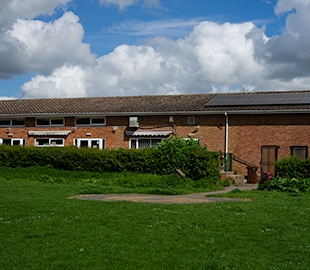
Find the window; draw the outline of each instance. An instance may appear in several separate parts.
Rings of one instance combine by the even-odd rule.
[[[36,126],[64,126],[64,119],[62,118],[51,118],[53,119],[45,118],[37,118],[36,121]]]
[[[142,138],[144,139],[130,139],[130,148],[133,149],[139,149],[144,148],[157,147],[158,145],[158,143],[162,142],[162,139],[146,139]]]
[[[138,117],[129,117],[129,127],[138,127],[139,126],[139,122]]]
[[[63,147],[64,145],[64,139],[62,138],[39,138],[35,139],[35,146],[42,147],[54,147],[52,146]]]
[[[306,160],[308,156],[308,147],[306,146],[292,146],[291,148],[290,146],[291,152],[291,156],[296,156],[301,158],[302,160]]]
[[[11,126],[11,120],[7,119],[0,119],[0,126]]]
[[[76,125],[105,125],[106,123],[105,118],[103,117],[99,118],[76,118]]]
[[[94,125],[105,125],[105,118],[91,118],[91,124]]]
[[[187,121],[189,125],[194,125],[195,123],[195,116],[189,116],[188,119],[188,121]]]
[[[47,125],[51,124],[49,122],[49,119],[36,119],[36,125],[38,126]]]
[[[50,119],[50,125],[64,125],[64,119],[60,119],[62,118],[58,119]]]
[[[25,124],[25,119],[0,119],[0,126],[4,127],[13,126],[24,126]]]
[[[12,119],[12,126],[24,126],[25,124],[25,119]]]
[[[12,145],[18,145],[25,146],[25,139],[0,139],[0,146],[1,144]]]
[[[201,139],[199,138],[181,138],[184,140],[191,140],[191,139],[195,141],[198,141],[200,144]]]
[[[94,138],[88,139],[84,138],[74,139],[74,145],[75,145],[79,148],[85,148],[83,147],[92,148],[105,149],[105,139],[101,138]]]

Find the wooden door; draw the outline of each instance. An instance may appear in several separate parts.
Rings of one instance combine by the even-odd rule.
[[[262,146],[262,154],[261,158],[262,172],[262,176],[263,178],[263,173],[272,173],[273,176],[276,176],[275,161],[277,160],[278,152],[278,146]]]

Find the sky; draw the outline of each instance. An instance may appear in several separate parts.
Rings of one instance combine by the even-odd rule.
[[[137,0],[0,0],[0,99],[18,99],[154,95],[272,91],[303,90],[310,90],[310,0]]]

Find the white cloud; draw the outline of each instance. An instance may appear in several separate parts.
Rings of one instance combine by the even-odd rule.
[[[87,82],[85,74],[85,70],[79,66],[67,66],[67,65],[55,70],[51,76],[46,76],[38,75],[33,78],[28,82],[24,84],[21,88],[23,92],[22,98],[27,98],[42,97],[46,98],[67,97],[83,97],[87,96],[87,88],[90,86]]]
[[[153,93],[156,94],[175,93],[175,87],[173,86],[174,78],[178,78],[178,64],[165,58],[155,51],[153,47],[149,46],[131,46],[123,45],[118,47],[111,53],[98,59],[98,64],[90,78],[93,84],[92,90],[88,95],[136,95]]]
[[[79,18],[71,12],[67,12],[60,18],[53,22],[47,23],[36,20],[29,20],[19,19],[13,24],[12,29],[4,33],[0,34],[0,56],[1,60],[0,67],[0,76],[4,77],[13,74],[22,74],[30,71],[47,75],[53,72],[54,69],[62,66],[68,63],[86,65],[95,65],[95,56],[91,54],[89,45],[82,42],[84,35],[84,30],[82,26],[79,22]]]
[[[241,80],[248,80],[248,84],[254,84],[257,77],[261,72],[261,67],[256,64],[252,55],[253,49],[252,41],[246,38],[246,34],[255,27],[251,22],[239,25],[227,23],[222,25],[210,22],[203,22],[193,29],[191,34],[185,38],[176,41],[165,38],[150,39],[151,43],[157,43],[157,50],[152,46],[148,45],[140,46],[133,46],[123,45],[118,47],[111,53],[97,59],[98,64],[93,68],[85,68],[85,81],[92,85],[86,90],[88,96],[138,95],[149,94],[170,94],[207,92],[216,88],[220,91],[229,88],[229,85],[239,84]],[[44,96],[46,92],[45,86],[35,87],[36,91],[32,91],[29,83],[27,97]],[[34,79],[37,86],[39,81],[51,81],[58,77],[56,73],[49,77],[39,76]],[[66,74],[66,68],[58,75]],[[25,92],[25,86],[21,89]],[[80,80],[80,76],[75,79]]]
[[[142,6],[143,5],[150,8],[156,7],[155,8],[159,7],[160,1],[158,0],[99,0],[100,2],[100,4],[110,6],[110,5],[114,6],[118,6],[119,10],[123,10],[127,7],[134,5],[135,5],[142,2]]]
[[[249,36],[253,41],[255,45],[255,56],[256,60],[263,64],[266,71],[265,79],[277,79],[282,81],[286,81],[288,86],[297,78],[305,78],[309,77],[310,71],[310,34],[309,30],[310,20],[310,4],[309,0],[280,0],[275,9],[277,14],[288,12],[293,9],[295,11],[288,13],[286,20],[286,26],[281,35],[265,39],[263,34],[252,34]],[[309,87],[308,83],[301,88]]]
[[[274,13],[286,15],[286,25],[281,35],[269,37],[265,36],[265,28],[259,28],[252,22],[235,24],[229,23],[219,24],[208,21],[198,23],[186,37],[175,40],[162,36],[146,39],[147,44],[140,46],[121,45],[109,54],[96,58],[90,52],[89,46],[82,42],[84,31],[74,13],[67,13],[61,18],[53,23],[45,23],[38,21],[18,20],[13,28],[0,36],[0,55],[3,60],[0,64],[0,76],[3,77],[28,71],[33,71],[41,73],[22,86],[23,98],[86,96],[104,96],[193,93],[240,91],[246,89],[250,91],[277,90],[297,90],[310,89],[310,33],[308,29],[310,22],[310,8],[309,1],[295,0],[290,1],[279,0]],[[132,34],[149,36],[158,31],[165,35],[165,31],[170,31],[179,27],[185,29],[191,22],[172,21],[149,24],[133,23],[127,27],[123,25],[114,28],[114,32],[130,30]],[[137,4],[139,1],[115,1],[109,0],[111,4],[116,4],[121,8],[125,8],[127,4]]]
[[[198,25],[202,21],[201,17],[188,20],[182,20],[176,19],[164,21],[155,21],[147,22],[131,21],[127,20],[117,25],[113,25],[113,27],[110,27],[106,30],[110,33],[126,35],[139,36],[161,36],[178,37],[183,36],[187,34],[192,30],[194,26]]]
[[[278,15],[282,13],[283,13],[294,10],[294,9],[298,9],[310,6],[310,4],[309,0],[279,0],[275,8],[275,14]]]
[[[13,23],[19,18],[30,19],[34,18],[38,15],[44,14],[51,15],[54,13],[55,8],[60,7],[64,7],[68,3],[73,0],[13,0],[1,0],[0,3],[1,6],[0,11],[0,27],[9,27]]]
[[[155,7],[155,8],[159,8],[160,6],[160,0],[144,0],[144,5],[150,8]]]
[[[0,95],[0,100],[14,100],[17,98],[13,97],[1,96]]]

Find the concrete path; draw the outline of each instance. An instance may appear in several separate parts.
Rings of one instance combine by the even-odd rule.
[[[69,199],[91,200],[108,201],[126,201],[146,203],[174,204],[184,204],[207,203],[215,202],[236,201],[244,201],[241,199],[232,198],[208,197],[204,196],[215,194],[227,193],[235,189],[244,190],[250,190],[257,189],[258,184],[247,184],[244,186],[233,186],[227,187],[223,190],[211,192],[198,193],[183,195],[157,195],[135,194],[101,194],[79,195],[71,197]]]

